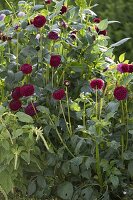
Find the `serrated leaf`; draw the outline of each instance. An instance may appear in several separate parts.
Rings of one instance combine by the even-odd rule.
[[[123,39],[118,42],[111,45],[110,48],[119,46],[123,44],[129,40],[130,39],[132,38],[125,38]]]
[[[27,123],[33,123],[33,118],[30,116],[22,112],[17,112],[16,115],[17,116],[19,121]]]

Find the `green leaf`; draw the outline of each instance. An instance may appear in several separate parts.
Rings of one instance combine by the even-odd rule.
[[[88,188],[83,189],[81,193],[82,198],[85,200],[93,199],[92,196],[93,193],[93,189],[88,187]]]
[[[77,104],[79,103],[74,102],[70,105],[70,109],[73,111],[75,111],[79,112],[81,109],[79,105]]]
[[[66,181],[66,182],[61,183],[63,184],[58,185],[57,190],[57,195],[64,200],[68,200],[72,198],[73,194],[73,187],[72,183]]]
[[[43,176],[38,176],[37,179],[37,183],[39,187],[44,189],[45,187],[46,189],[46,182]]]
[[[20,71],[16,73],[15,74],[15,82],[21,81],[23,77],[23,73],[24,72]]]
[[[44,5],[35,5],[33,8],[34,11],[42,10],[44,7]]]
[[[13,184],[11,176],[8,172],[9,171],[2,171],[4,172],[0,172],[0,184],[7,194],[8,193],[13,189]]]
[[[6,110],[5,107],[1,106],[0,107],[0,115],[3,115]]]
[[[86,0],[75,0],[76,5],[83,9],[87,7],[87,3]]]
[[[118,42],[111,45],[110,48],[119,46],[123,44],[129,40],[130,39],[132,38],[125,38],[123,39]]]
[[[28,188],[28,196],[30,196],[34,194],[36,190],[36,185],[35,181],[33,181],[29,183]]]
[[[50,112],[48,108],[44,106],[37,106],[37,110],[41,112],[41,113],[50,114]]]
[[[125,76],[124,76],[122,80],[121,81],[121,85],[128,85],[133,79],[133,74],[129,74]]]
[[[119,105],[119,102],[116,102],[113,101],[109,102],[106,108],[107,110],[107,112],[115,113],[118,109]]]
[[[22,112],[17,112],[16,115],[17,116],[19,121],[27,123],[33,123],[33,118],[30,116]]]
[[[122,62],[125,60],[125,53],[121,54],[119,57],[119,61]]]
[[[109,178],[111,182],[115,189],[116,188],[117,188],[119,184],[119,180],[117,176],[111,175],[110,178]]]
[[[108,25],[108,19],[104,19],[106,20],[102,20],[97,26],[100,31],[102,31],[106,29],[107,29]]]
[[[128,165],[128,172],[131,177],[133,177],[133,160],[131,160]]]
[[[27,162],[29,165],[30,163],[30,153],[24,152],[21,153],[21,158]]]
[[[17,138],[18,137],[23,134],[23,130],[22,129],[18,129],[14,131],[13,131],[12,135],[13,133],[13,139]]]

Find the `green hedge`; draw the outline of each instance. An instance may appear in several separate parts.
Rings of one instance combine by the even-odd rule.
[[[116,42],[126,37],[131,37],[131,40],[119,47],[115,50],[116,55],[118,56],[123,53],[126,52],[126,58],[132,61],[133,50],[132,46],[133,42],[133,18],[133,4],[132,0],[92,0],[92,2],[100,4],[98,6],[94,8],[95,12],[102,18],[107,18],[110,20],[117,20],[121,22],[121,24],[118,24],[116,23],[112,25],[110,25],[109,32],[109,36],[110,36],[112,41],[110,42]],[[0,5],[0,10],[3,8],[8,8],[8,7],[5,1],[2,1]],[[12,2],[18,2],[18,0],[12,0]],[[38,3],[43,1],[41,1],[41,0],[37,0]],[[89,2],[89,0],[86,1]]]
[[[132,49],[133,41],[133,1],[131,0],[94,0],[94,2],[100,4],[94,9],[98,16],[102,18],[107,18],[110,20],[117,20],[121,22],[120,24],[115,23],[115,24],[110,25],[109,32],[110,37],[111,35],[112,42],[116,42],[126,37],[131,37],[131,40],[130,40],[115,50],[117,55],[119,55],[122,53],[126,52],[126,58],[130,59],[132,62],[133,48]]]

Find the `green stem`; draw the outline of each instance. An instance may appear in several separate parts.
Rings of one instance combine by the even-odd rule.
[[[97,173],[100,186],[102,186],[103,183],[102,178],[101,170],[100,165],[100,157],[99,150],[99,146],[96,140],[96,169]]]
[[[17,34],[17,40],[16,53],[16,59],[17,69],[18,71],[18,60],[19,50],[19,46],[18,35],[18,31]]]
[[[98,91],[96,87],[96,119],[98,119]]]
[[[128,103],[126,99],[126,147],[125,147],[127,151],[128,147]]]
[[[84,101],[83,112],[83,125],[86,130],[86,103]]]
[[[123,161],[124,146],[125,146],[124,139],[124,134],[122,130],[121,135],[121,156]],[[124,110],[123,101],[121,101],[122,115],[122,123],[124,123]]]
[[[68,126],[68,123],[66,119],[64,111],[61,100],[60,101],[60,105],[62,112],[66,125],[68,131],[71,136],[70,130]]]
[[[49,147],[47,143],[47,142],[42,134],[40,134],[40,136],[47,150],[50,151]]]
[[[70,110],[69,99],[68,92],[68,88],[66,86],[66,94],[67,104],[68,114],[68,118],[70,131],[70,135],[72,135],[72,128],[70,114]]]
[[[54,86],[54,68],[52,66],[52,89]]]
[[[17,168],[18,157],[18,153],[16,151],[15,155],[14,166],[14,170],[18,169]]]
[[[61,142],[66,149],[72,157],[75,157],[71,151],[70,151],[68,147],[63,140],[57,128],[55,128],[57,135],[59,138]],[[53,121],[50,116],[51,115],[48,115],[51,122],[54,127],[55,125]]]

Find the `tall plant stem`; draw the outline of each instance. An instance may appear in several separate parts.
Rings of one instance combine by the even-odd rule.
[[[40,28],[40,56],[39,63],[42,64],[42,60],[43,46],[43,42],[42,38],[43,40],[42,35],[42,28]]]
[[[128,138],[129,140],[128,135],[128,103],[126,99],[126,144],[125,148],[127,151],[128,147]]]
[[[66,119],[64,111],[61,100],[60,101],[60,108],[61,108],[64,119],[67,129],[70,135],[71,135],[70,130],[68,126],[68,123]]]
[[[83,125],[86,130],[86,103],[84,101],[83,110]]]
[[[66,149],[73,158],[76,157],[74,155],[70,150],[63,140],[57,128],[55,128],[57,136],[58,136],[61,142]],[[55,126],[55,125],[51,117],[49,116],[51,115],[48,115],[52,125]]]
[[[124,148],[125,143],[124,142],[124,134],[122,130],[121,137],[121,157],[123,161]],[[121,101],[122,115],[122,119],[121,120],[123,124],[124,122],[124,110],[123,101]]]
[[[18,35],[18,31],[17,34],[17,40],[16,53],[16,59],[17,69],[18,71],[18,60],[19,50],[19,46]]]
[[[103,183],[101,170],[100,165],[100,156],[99,149],[99,145],[96,139],[96,169],[97,173],[100,186],[102,187]],[[98,91],[96,87],[96,118],[98,121]],[[100,134],[100,130],[98,128],[98,136]]]
[[[70,135],[72,135],[72,128],[70,114],[70,110],[69,99],[68,92],[68,88],[66,86],[66,93],[67,105],[68,115],[69,127],[70,131]]]

